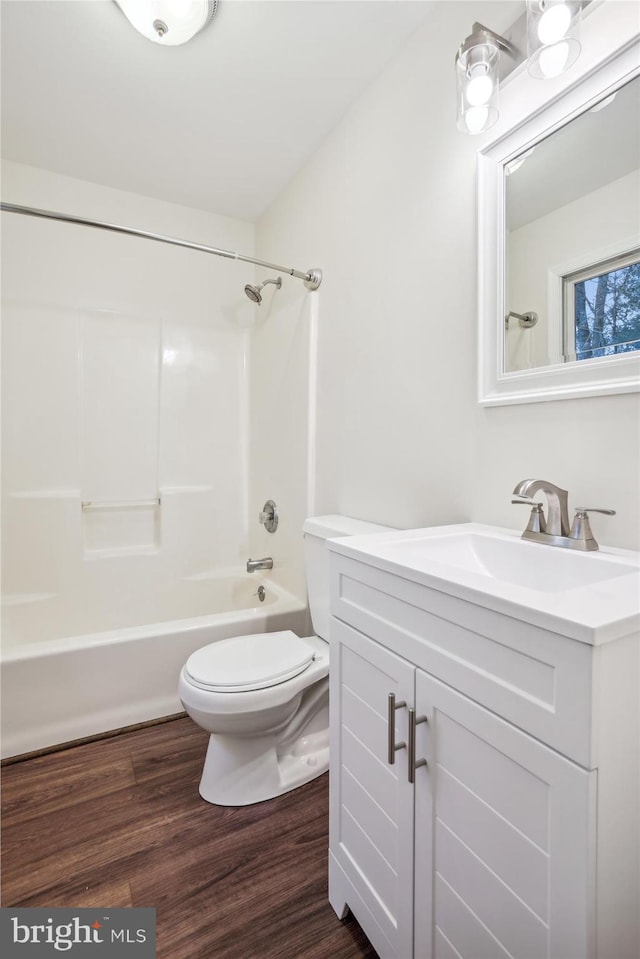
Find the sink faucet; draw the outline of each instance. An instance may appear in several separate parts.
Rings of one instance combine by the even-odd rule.
[[[253,572],[257,570],[269,569],[273,569],[273,560],[270,556],[262,559],[256,560],[248,559],[246,567],[247,572]]]
[[[568,512],[568,492],[545,480],[525,479],[516,485],[513,494],[524,498],[511,502],[521,505],[531,505],[532,511],[528,525],[521,537],[550,545],[585,551],[599,550],[598,544],[593,536],[587,515],[589,511],[602,513],[608,515],[615,515],[615,510],[577,507],[574,521],[570,528]],[[533,502],[532,497],[538,492],[544,492],[548,506],[546,521],[540,503]]]
[[[564,490],[549,482],[542,480],[527,479],[519,482],[512,493],[530,500],[538,491],[546,494],[548,505],[548,510],[546,522],[546,534],[554,536],[569,536],[568,491]]]

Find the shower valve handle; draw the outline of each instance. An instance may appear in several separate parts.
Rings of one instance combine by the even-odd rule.
[[[276,505],[273,500],[267,500],[264,505],[262,510],[259,514],[258,519],[261,524],[264,525],[267,532],[273,533],[276,531],[278,524],[278,513]]]

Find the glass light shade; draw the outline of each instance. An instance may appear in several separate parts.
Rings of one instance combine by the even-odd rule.
[[[135,29],[148,39],[164,46],[180,45],[188,41],[207,25],[215,13],[218,0],[114,0]]]
[[[484,132],[494,125],[499,115],[497,104],[499,88],[498,73],[499,49],[496,42],[484,34],[472,34],[461,47],[456,58],[456,68],[458,111],[457,127],[460,131],[473,135]]]
[[[555,77],[566,71],[577,59],[581,51],[580,30],[581,0],[527,0],[527,43],[528,71],[533,77],[544,79]]]

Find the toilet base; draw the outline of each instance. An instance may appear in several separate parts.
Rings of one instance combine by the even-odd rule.
[[[245,739],[211,734],[199,788],[200,796],[209,803],[225,806],[240,806],[266,801],[296,788],[324,773],[329,767],[329,732],[326,726],[311,732],[309,728],[299,738],[280,747],[275,736]]]

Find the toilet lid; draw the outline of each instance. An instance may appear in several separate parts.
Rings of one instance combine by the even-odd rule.
[[[218,641],[196,651],[188,658],[185,669],[192,683],[201,688],[219,692],[246,691],[270,687],[292,678],[304,671],[314,659],[315,650],[305,641],[289,630],[276,632],[246,635]]]

